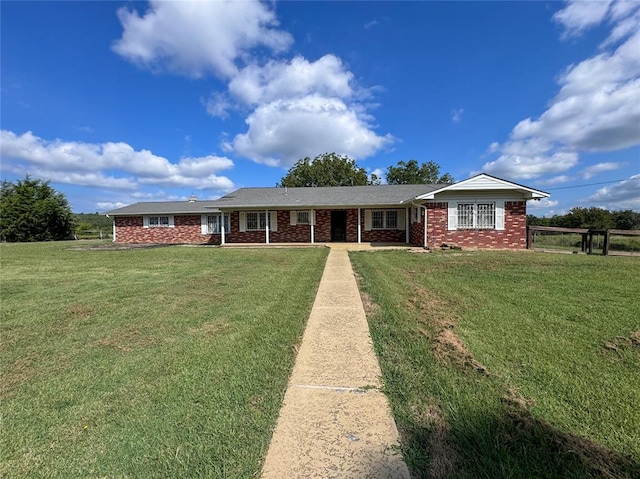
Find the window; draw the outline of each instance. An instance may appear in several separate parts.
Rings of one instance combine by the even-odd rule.
[[[457,208],[457,229],[495,229],[496,221],[496,212],[494,203],[458,203]]]
[[[297,211],[297,224],[310,224],[309,217],[309,211]]]
[[[266,230],[266,212],[246,212],[246,231],[257,230]]]
[[[384,229],[384,211],[372,211],[372,229]]]
[[[229,220],[229,215],[214,214],[216,215],[208,215],[206,218],[206,234],[220,234],[222,231],[222,221],[224,221],[224,228],[226,233],[230,233]]]
[[[166,215],[164,216],[145,216],[143,219],[143,223],[144,227],[157,228],[163,228],[173,227],[174,223],[173,216]]]
[[[374,210],[369,212],[365,212],[365,225],[368,225],[368,215],[370,214],[370,229],[404,229],[404,216],[407,212],[404,210],[397,210]],[[368,226],[365,226],[365,230],[369,228]]]

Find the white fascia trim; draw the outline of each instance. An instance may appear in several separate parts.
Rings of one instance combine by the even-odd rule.
[[[509,189],[514,189],[525,193],[529,193],[529,196],[525,195],[525,199],[535,199],[546,198],[550,196],[550,194],[542,191],[533,189],[483,173],[480,174],[431,192],[416,197],[415,199],[418,200],[434,199],[435,195],[451,189],[455,190],[471,181],[480,177],[488,178],[499,183],[509,187]]]

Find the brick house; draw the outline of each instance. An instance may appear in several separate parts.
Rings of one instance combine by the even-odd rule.
[[[394,242],[426,247],[437,247],[444,243],[464,247],[521,249],[526,247],[526,201],[549,197],[547,193],[485,174],[478,175],[453,184],[294,188],[242,188],[213,201],[197,201],[138,203],[108,212],[106,216],[113,217],[113,239],[120,243],[220,244],[237,243],[267,243],[381,242]]]

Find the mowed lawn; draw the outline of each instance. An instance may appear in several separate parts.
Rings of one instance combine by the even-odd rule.
[[[326,249],[251,249],[241,250],[189,247],[171,247],[114,251],[72,250],[85,242],[0,245],[1,273],[1,410],[0,477],[218,477],[239,478],[257,476],[272,433],[301,336],[319,283],[327,253]]]
[[[550,254],[464,251],[417,254],[405,252],[355,252],[350,255],[364,292],[375,349],[381,362],[385,386],[403,440],[402,450],[415,478],[586,478],[591,477],[640,478],[640,258]]]

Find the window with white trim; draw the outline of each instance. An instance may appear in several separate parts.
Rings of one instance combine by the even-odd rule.
[[[495,203],[457,203],[457,229],[496,229],[496,214]]]
[[[371,213],[371,229],[398,229],[398,210],[373,210]]]
[[[224,221],[224,226],[225,232],[230,233],[229,219],[229,215],[215,214],[213,215],[207,215],[206,221],[207,229],[207,234],[220,234],[222,231],[222,226]]]
[[[152,216],[144,216],[143,221],[143,226],[149,228],[168,228],[174,226],[174,220],[173,216],[169,215],[156,215]]]
[[[298,224],[310,224],[310,218],[309,211],[297,211],[297,215],[296,222]]]
[[[266,228],[266,212],[246,212],[246,231],[265,230]]]

